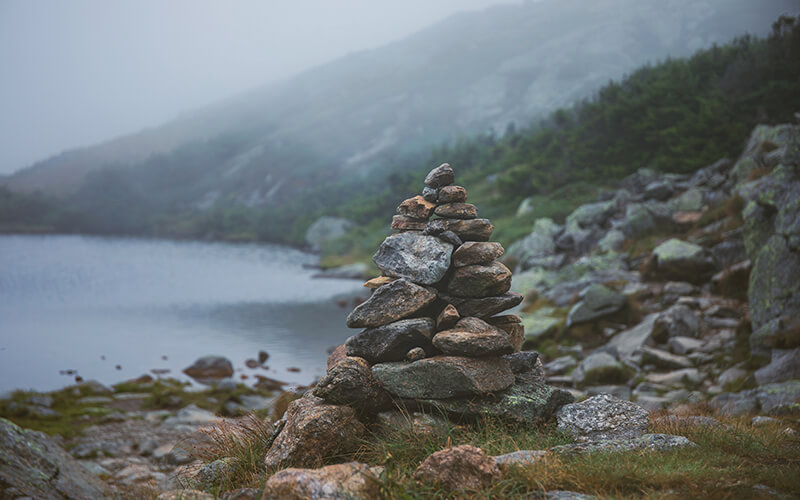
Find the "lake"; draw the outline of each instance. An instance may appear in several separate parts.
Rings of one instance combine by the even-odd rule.
[[[50,390],[74,383],[73,376],[59,373],[71,369],[85,379],[110,384],[142,375],[153,369],[170,369],[168,376],[189,380],[180,372],[199,357],[210,354],[223,355],[233,361],[237,380],[244,373],[248,384],[259,374],[296,384],[307,384],[324,373],[328,348],[342,343],[353,331],[345,327],[345,320],[357,295],[366,296],[360,281],[312,278],[316,256],[276,245],[233,244],[74,236],[0,236],[0,393],[17,388]],[[268,369],[244,367],[245,359],[256,358],[260,349],[269,352]],[[301,368],[300,373],[286,370],[292,367]]]

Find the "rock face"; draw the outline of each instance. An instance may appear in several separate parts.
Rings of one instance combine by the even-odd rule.
[[[369,299],[354,309],[347,318],[347,326],[353,328],[381,326],[410,316],[432,303],[436,298],[436,292],[413,283],[405,279],[398,279],[377,289]]]
[[[387,237],[381,245],[373,260],[379,269],[391,277],[406,278],[418,284],[429,285],[439,282],[443,278],[449,267],[453,246],[433,236],[426,236],[416,232],[406,232]]]
[[[502,479],[502,474],[495,460],[480,449],[469,445],[462,445],[433,453],[418,467],[414,475],[415,480],[427,485],[441,487],[450,491],[465,490],[478,490],[489,487],[494,483]]]
[[[514,376],[508,363],[501,358],[471,358],[448,356],[438,356],[424,359],[409,364],[401,363],[384,363],[372,366],[373,374],[388,392],[398,397],[412,399],[443,399],[464,396],[474,396],[503,390],[514,384]]]
[[[349,338],[346,343],[347,355],[361,357],[372,363],[403,360],[410,349],[420,347],[429,352],[433,352],[431,342],[436,326],[432,318],[418,318],[402,320],[373,328],[367,329]]]
[[[644,435],[647,431],[649,424],[649,413],[643,408],[633,403],[616,398],[605,393],[588,399],[582,402],[570,404],[563,407],[557,413],[558,428],[571,434],[579,441],[596,441],[610,439],[629,439]]]
[[[40,432],[26,430],[7,420],[0,418],[0,486],[5,494],[2,498],[20,498],[27,497],[46,500],[74,499],[75,500],[109,498],[111,494],[102,482],[56,444],[52,438]]]
[[[288,468],[273,474],[265,484],[262,499],[267,500],[294,500],[317,499],[344,500],[371,500],[380,497],[380,493],[376,473],[367,465],[355,462],[333,465],[315,469],[306,469]]]
[[[226,378],[233,375],[233,368],[232,363],[228,359],[221,356],[206,356],[196,360],[192,365],[183,370],[185,374],[197,380]]]
[[[265,466],[269,469],[290,465],[312,467],[318,465],[326,458],[355,451],[366,432],[364,425],[357,419],[355,410],[348,406],[329,405],[319,398],[308,395],[291,403],[286,411],[284,427],[270,447],[265,458]]]

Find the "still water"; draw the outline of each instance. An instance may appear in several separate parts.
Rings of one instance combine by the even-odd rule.
[[[253,375],[260,374],[292,383],[307,384],[324,373],[327,348],[340,344],[352,333],[343,325],[353,299],[362,290],[360,281],[312,279],[314,271],[303,266],[317,262],[314,256],[277,245],[249,245],[72,236],[0,236],[0,393],[15,388],[51,390],[73,383],[73,377],[58,372],[73,369],[86,380],[94,379],[110,384],[159,369],[172,370],[168,375],[186,379],[180,372],[200,356],[211,354],[225,355],[233,362],[237,379],[248,374],[247,382],[254,382]],[[259,349],[269,352],[268,369],[245,369],[244,360],[257,357]],[[287,371],[291,366],[301,368],[299,373]]]

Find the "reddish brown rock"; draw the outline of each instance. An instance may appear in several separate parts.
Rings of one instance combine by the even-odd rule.
[[[524,343],[524,327],[521,323],[521,318],[516,315],[506,315],[489,318],[485,321],[488,323],[506,332],[508,336],[509,341],[513,347],[515,352],[521,350]]]
[[[438,316],[436,322],[436,326],[438,330],[445,330],[450,328],[456,324],[460,318],[460,316],[456,308],[452,304],[448,304],[442,311]]]
[[[322,399],[308,395],[290,403],[285,415],[286,421],[283,429],[272,444],[265,457],[265,465],[269,470],[290,465],[311,467],[319,465],[325,460],[355,451],[367,430],[356,417],[355,409],[347,406],[326,405]]]
[[[440,189],[438,195],[438,203],[446,204],[447,203],[462,203],[467,201],[467,194],[466,189],[460,186],[445,186]]]
[[[475,264],[488,264],[502,256],[504,253],[504,249],[500,243],[494,242],[484,242],[468,241],[457,248],[452,255],[452,262],[455,267],[462,267]]]
[[[421,196],[420,195],[404,200],[397,208],[397,212],[398,214],[416,219],[428,219],[433,214],[436,204],[426,200]]]
[[[327,369],[330,369],[332,367],[338,362],[347,357],[346,347],[344,344],[337,346],[329,356],[327,360]]]
[[[474,205],[465,203],[449,203],[447,204],[443,204],[436,207],[434,213],[441,217],[451,219],[475,219],[478,214],[477,209]]]
[[[499,262],[495,261],[487,265],[476,264],[457,268],[448,282],[447,287],[447,293],[461,297],[484,297],[501,295],[510,290],[512,273],[506,266]]]
[[[273,474],[265,484],[263,492],[262,500],[296,500],[319,499],[338,499],[369,500],[380,498],[379,484],[377,480],[379,471],[364,464],[355,462],[331,465],[317,469],[310,469],[288,468]]]
[[[443,488],[449,490],[478,490],[488,488],[494,483],[502,479],[502,474],[495,460],[480,449],[469,445],[462,445],[433,453],[419,466],[414,475],[415,480],[427,485]]]
[[[423,218],[422,220],[400,215],[396,215],[392,217],[391,229],[401,231],[423,231],[426,227],[427,222]]]
[[[445,219],[448,230],[454,232],[462,241],[486,241],[490,238],[494,228],[488,219],[468,219],[464,220],[454,219]]]

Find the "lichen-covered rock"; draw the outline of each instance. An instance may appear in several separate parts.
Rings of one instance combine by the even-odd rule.
[[[706,282],[715,271],[713,259],[709,252],[698,245],[673,238],[661,244],[653,250],[648,267],[648,273],[653,276],[662,279],[685,281],[697,284]]]
[[[521,294],[513,292],[508,292],[502,295],[497,296],[478,298],[470,298],[458,297],[441,293],[438,295],[443,301],[453,305],[462,317],[470,316],[485,319],[517,306],[522,302],[523,298]]]
[[[389,236],[384,241],[377,252],[372,258],[379,269],[389,276],[407,279],[418,284],[429,285],[437,283],[442,279],[449,268],[453,249],[452,245],[432,236],[428,236],[415,232],[407,232]]]
[[[479,490],[489,487],[494,483],[502,479],[502,474],[494,459],[484,453],[481,449],[468,445],[462,445],[433,453],[418,467],[414,475],[415,480],[427,485],[441,487],[450,491],[465,490]]]
[[[510,290],[512,273],[507,267],[498,261],[485,265],[477,264],[456,268],[447,285],[447,293],[460,297],[476,298],[502,295]]]
[[[413,399],[443,399],[462,396],[474,396],[503,390],[514,384],[514,376],[507,362],[500,358],[471,358],[447,356],[437,356],[410,363],[397,362],[376,364],[372,368],[374,376],[388,392],[398,397]]]
[[[402,320],[376,327],[367,329],[347,339],[346,343],[347,355],[361,357],[372,363],[391,361],[402,361],[409,350],[419,346],[428,352],[432,353],[431,339],[435,330],[434,321],[430,318],[416,318]]]
[[[370,298],[355,308],[348,316],[346,322],[349,328],[370,328],[388,324],[411,316],[435,301],[437,295],[435,291],[415,284],[405,279],[398,279],[375,290]]]
[[[272,444],[265,457],[265,466],[269,469],[275,469],[285,465],[306,466],[317,466],[326,459],[355,451],[367,430],[356,417],[356,411],[351,407],[325,404],[323,399],[308,395],[290,403],[285,415],[285,425]]]
[[[573,306],[568,315],[567,322],[567,326],[593,321],[621,310],[627,302],[625,296],[601,284],[593,284],[581,291],[579,295],[580,301]]]
[[[11,495],[10,489],[16,493],[8,498],[17,498],[28,497],[45,500],[54,500],[71,499],[75,500],[109,498],[111,495],[106,486],[57,444],[54,439],[40,432],[24,429],[7,420],[0,418],[0,487],[6,494]]]
[[[488,264],[502,256],[504,254],[504,250],[501,244],[496,242],[466,242],[454,251],[452,257],[452,262],[454,267],[461,267],[476,264]]]
[[[365,464],[354,462],[332,465],[316,469],[287,468],[272,475],[265,484],[263,492],[262,500],[372,500],[380,497],[380,492],[377,471]]]
[[[314,396],[324,399],[327,403],[351,406],[363,414],[371,415],[376,413],[390,405],[390,398],[373,376],[369,365],[363,358],[353,357],[347,357],[330,368],[313,389]]]
[[[759,252],[750,275],[749,288],[749,300],[751,318],[755,330],[773,319],[784,316],[800,317],[800,248],[792,249],[787,242],[786,236],[777,234],[770,237]],[[796,229],[799,237],[800,229]],[[800,196],[800,188],[797,195]]]
[[[605,394],[592,397],[582,402],[570,404],[563,407],[557,413],[558,428],[573,435],[580,442],[613,439],[630,439],[644,435],[647,431],[649,424],[649,414],[647,410],[629,401],[624,401],[609,395]]]
[[[622,452],[639,450],[658,451],[666,451],[678,448],[697,445],[689,440],[685,437],[665,434],[645,434],[640,436],[631,438],[616,438],[557,446],[550,448],[551,452],[563,454],[577,454],[601,452]]]
[[[574,397],[568,391],[547,385],[541,382],[536,383],[525,382],[514,384],[508,389],[483,397],[437,400],[423,400],[422,404],[455,417],[477,419],[486,417],[504,420],[508,422],[530,426],[538,425],[551,420],[555,414],[562,406],[574,402]]]

